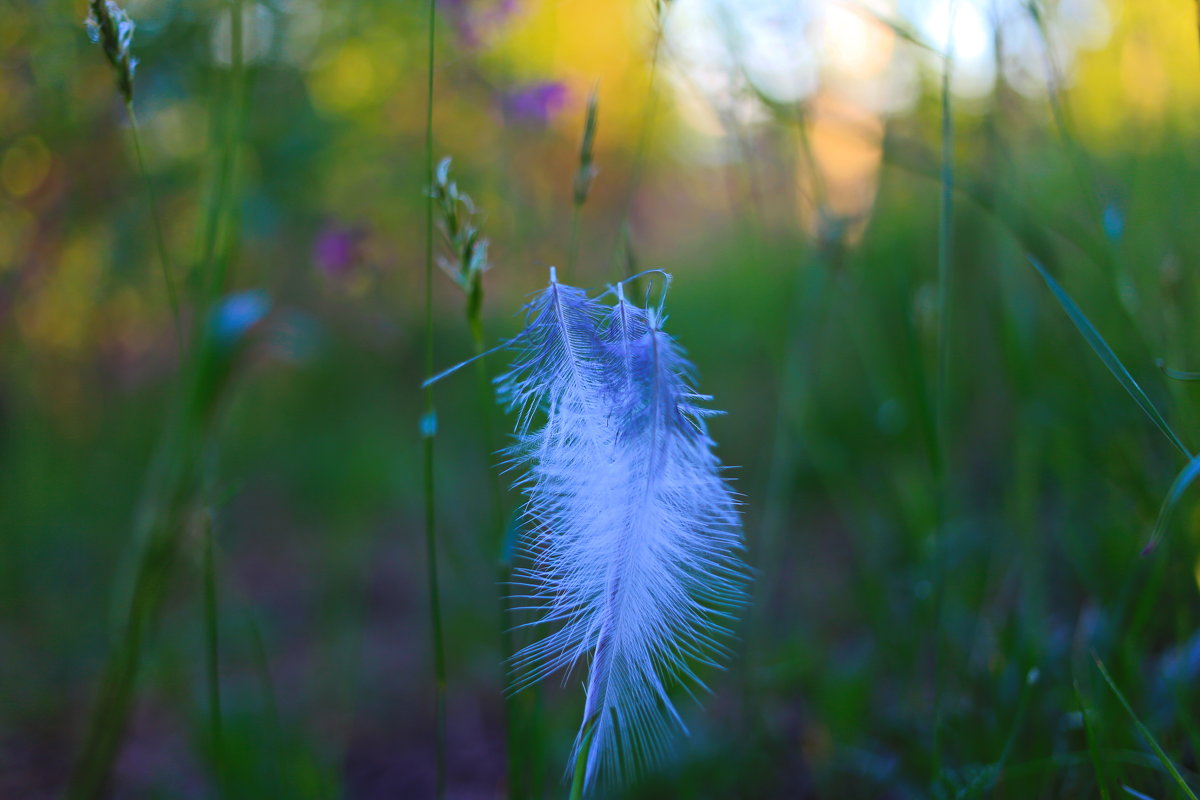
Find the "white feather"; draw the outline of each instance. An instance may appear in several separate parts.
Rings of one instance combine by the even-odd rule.
[[[618,289],[616,306],[606,310],[580,290],[558,284],[552,276],[551,285],[528,306],[528,326],[512,370],[500,379],[502,395],[517,412],[517,444],[510,449],[511,463],[528,469],[519,482],[527,496],[523,550],[530,563],[514,574],[521,605],[554,630],[514,656],[514,691],[560,670],[588,662],[587,701],[576,749],[592,725],[585,781],[617,782],[667,755],[672,725],[684,726],[668,695],[671,686],[703,687],[694,670],[701,663],[716,664],[725,651],[720,641],[728,636],[727,619],[744,600],[745,571],[736,501],[722,474],[703,420],[714,412],[701,408],[689,381],[692,368],[672,338],[661,329],[661,315],[632,306]]]

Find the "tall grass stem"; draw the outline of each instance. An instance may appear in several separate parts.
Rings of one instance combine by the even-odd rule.
[[[1100,673],[1104,680],[1115,694],[1121,705],[1129,715],[1139,733],[1149,744],[1162,765],[1175,782],[1184,795],[1191,800],[1198,800],[1197,795],[1187,783],[1172,760],[1149,730],[1141,721],[1124,695],[1118,687],[1100,658],[1093,654],[1093,658]]]
[[[935,517],[933,567],[933,607],[934,711],[932,738],[932,779],[935,786],[941,771],[941,734],[944,693],[945,655],[943,651],[943,624],[946,573],[945,566],[946,527],[948,520],[949,490],[947,476],[949,426],[948,413],[948,389],[950,366],[950,307],[954,181],[953,158],[954,147],[951,90],[954,60],[953,31],[958,2],[951,2],[947,24],[948,51],[944,54],[941,91],[941,155],[937,261],[937,360],[934,395],[934,465]]]
[[[642,118],[633,162],[622,208],[621,223],[628,226],[649,143],[658,102],[658,85],[657,76],[664,31],[663,4],[660,0],[656,5],[655,18],[655,29],[650,66],[647,99]],[[622,245],[622,238],[618,234],[616,249]]]
[[[202,308],[210,308],[219,296],[227,279],[228,261],[221,257],[222,236],[229,236],[233,221],[232,204],[237,159],[244,107],[244,87],[243,0],[230,0],[230,51],[231,61],[227,87],[228,96],[216,182],[208,203],[202,242],[201,266],[205,271],[199,282],[202,294]]]
[[[145,161],[144,152],[138,121],[131,98],[125,100],[124,105],[129,122],[136,158],[145,189],[150,212],[159,262],[174,327],[177,347],[183,348],[183,331],[179,299],[172,274],[163,227],[151,178]]]
[[[598,113],[598,86],[593,88],[588,98],[581,141],[578,166],[573,183],[572,200],[572,212],[567,256],[564,268],[564,277],[568,279],[572,277],[578,256],[582,208],[586,201],[595,175],[594,152]]]
[[[435,683],[434,692],[435,734],[435,797],[440,800],[446,796],[446,672],[438,574],[438,547],[436,531],[435,453],[436,415],[432,385],[424,390],[424,411],[420,427],[423,440],[423,480],[429,609]],[[425,359],[426,375],[433,374],[434,364],[433,274],[434,256],[434,179],[433,124],[435,45],[437,10],[436,0],[428,0],[426,141],[425,158],[426,230],[425,271]]]
[[[1103,767],[1103,760],[1100,756],[1096,736],[1080,691],[1077,681],[1073,680],[1073,687],[1074,695],[1081,717],[1088,749],[1088,755],[1094,770],[1097,785],[1101,800],[1110,800],[1110,793],[1108,787],[1108,782]]]
[[[224,750],[222,724],[220,672],[218,603],[215,560],[215,528],[211,510],[205,510],[204,515],[203,578],[206,672],[208,690],[209,722],[213,762],[219,796],[225,794]]]
[[[585,725],[579,749],[576,755],[568,800],[582,800],[584,789],[587,767],[592,741],[596,726],[596,719],[594,715]]]

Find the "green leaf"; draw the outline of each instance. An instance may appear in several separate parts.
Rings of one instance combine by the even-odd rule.
[[[1140,800],[1153,800],[1155,799],[1126,785],[1122,785],[1122,788],[1127,794]]]
[[[1090,322],[1078,306],[1035,258],[1027,256],[1084,338],[1134,400],[1158,428],[1187,458],[1191,459],[1191,453],[1109,346],[1099,332]]]
[[[1157,359],[1155,363],[1164,375],[1172,379],[1180,381],[1200,381],[1200,372],[1183,371],[1174,369],[1167,367],[1162,359]]]
[[[1200,474],[1200,455],[1190,460],[1173,482],[1161,508],[1149,542],[1143,550],[1143,555],[1152,551],[1158,544],[1164,534],[1172,512],[1186,490]]]
[[[1093,658],[1101,675],[1117,697],[1121,704],[1130,716],[1139,732],[1149,743],[1160,761],[1186,796],[1192,800],[1198,800],[1197,796],[1186,782],[1172,761],[1150,732],[1139,719],[1131,706],[1114,682],[1101,660],[1093,652]]]
[[[1072,680],[1075,699],[1079,709],[1088,747],[1088,755],[1094,771],[1098,789],[1102,800],[1110,800],[1107,782],[1098,753],[1095,733],[1089,721],[1087,708],[1083,701],[1077,681]]]

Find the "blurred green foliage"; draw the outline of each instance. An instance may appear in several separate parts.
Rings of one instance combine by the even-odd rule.
[[[930,458],[936,342],[938,93],[932,75],[915,110],[879,121],[878,165],[864,173],[867,200],[854,217],[812,207],[812,159],[836,178],[838,157],[819,128],[819,104],[758,106],[760,121],[725,128],[720,159],[693,157],[684,106],[665,87],[628,221],[623,217],[648,91],[651,15],[623,5],[599,39],[625,42],[614,83],[638,92],[600,100],[595,179],[582,213],[576,281],[599,288],[626,268],[615,254],[626,221],[637,264],[673,273],[668,329],[686,346],[723,415],[711,427],[745,501],[746,538],[758,581],[732,666],[709,677],[714,696],[689,709],[676,761],[629,789],[628,797],[1092,797],[1128,786],[1156,799],[1183,795],[1095,667],[1093,652],[1185,780],[1200,786],[1200,517],[1186,495],[1159,549],[1140,556],[1181,458],[1095,356],[1028,261],[1044,263],[1189,447],[1197,447],[1200,395],[1155,368],[1198,369],[1200,168],[1196,127],[1175,107],[1156,116],[1109,107],[1110,126],[1064,138],[1045,102],[1006,90],[957,109],[947,397],[947,507],[941,534]],[[301,329],[274,329],[263,351],[229,379],[212,462],[224,736],[219,785],[207,729],[201,537],[189,529],[141,674],[137,706],[112,783],[116,797],[319,797],[425,797],[433,793],[432,671],[427,642],[418,437],[423,235],[423,3],[279,1],[245,5],[247,115],[240,130],[226,290],[264,288]],[[84,33],[84,2],[0,3],[0,707],[0,797],[56,797],[79,745],[121,604],[141,491],[174,402],[181,365],[133,152],[108,63]],[[580,31],[564,32],[562,75],[545,55],[471,40],[456,16],[490,5],[446,2],[442,17],[434,133],[490,244],[481,319],[490,342],[512,335],[521,301],[566,254],[591,57],[569,62]],[[461,375],[438,386],[438,499],[449,676],[449,783],[452,797],[501,797],[506,771],[496,559],[487,488],[494,465],[472,379]],[[174,270],[193,297],[200,277],[203,218],[220,163],[230,48],[227,4],[145,0],[127,5],[137,25],[135,97]],[[525,706],[530,796],[566,796],[561,774],[583,703],[575,680],[547,683]],[[448,366],[475,352],[458,288],[437,274],[437,359]],[[528,115],[512,94],[539,80],[566,82],[568,100]],[[1096,71],[1061,96],[1066,107],[1096,120]],[[574,14],[604,17],[603,4],[579,1]],[[941,753],[932,753],[939,707]]]

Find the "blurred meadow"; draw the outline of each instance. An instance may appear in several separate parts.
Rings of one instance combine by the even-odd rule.
[[[709,427],[740,497],[752,588],[725,670],[701,669],[709,694],[677,703],[690,732],[674,736],[664,764],[592,795],[631,798],[1187,798],[1200,789],[1200,504],[1188,490],[1200,437],[1200,368],[1200,52],[1196,3],[1174,0],[436,0],[431,114],[428,120],[430,3],[411,0],[127,0],[135,68],[129,110],[104,46],[88,39],[86,0],[0,1],[0,798],[567,798],[566,767],[584,704],[579,672],[506,698],[504,658],[532,635],[502,602],[522,499],[496,465],[513,424],[485,385],[510,358],[503,351],[434,385],[430,415],[420,381],[520,331],[520,308],[556,264],[564,280],[595,291],[648,268],[672,273],[667,320],[722,414]],[[432,446],[437,585],[431,594],[424,447]],[[579,164],[590,94],[595,93],[591,166]],[[431,165],[447,156],[449,176],[431,201]],[[446,210],[475,226],[474,238],[448,228]],[[433,594],[440,605],[440,649],[430,627]]]

